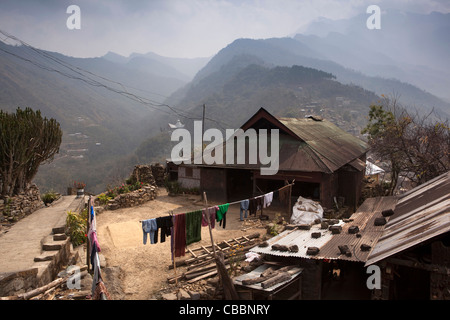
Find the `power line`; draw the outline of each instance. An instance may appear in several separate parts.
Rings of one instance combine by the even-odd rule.
[[[121,95],[127,98],[152,108],[170,115],[173,113],[180,117],[192,120],[198,120],[198,117],[194,117],[184,110],[171,106],[165,103],[159,102],[130,92],[125,85],[120,82],[105,77],[71,64],[54,56],[49,53],[34,47],[22,40],[0,29],[0,33],[4,35],[7,39],[11,39],[30,49],[37,54],[53,63],[68,69],[77,75],[71,74],[32,60],[18,55],[0,47],[0,50],[17,58],[32,64],[39,68],[50,72],[54,72],[71,79],[82,81],[89,85],[96,87],[101,87],[105,89]],[[122,90],[117,89],[93,79],[91,76],[101,79],[120,86]],[[230,125],[221,121],[213,119],[209,117],[204,117],[205,120],[208,120],[217,124],[223,129],[222,124],[228,126]],[[159,109],[162,107],[168,108],[171,112],[161,109]],[[141,90],[136,88],[132,88],[136,90]]]

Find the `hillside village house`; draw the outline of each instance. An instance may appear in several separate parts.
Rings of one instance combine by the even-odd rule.
[[[230,202],[248,198],[283,187],[286,180],[291,181],[295,179],[295,184],[292,190],[292,198],[296,199],[300,196],[320,201],[321,205],[327,208],[332,208],[336,200],[341,198],[348,207],[356,208],[360,197],[362,181],[365,173],[366,154],[368,150],[367,144],[349,133],[345,132],[329,121],[317,117],[301,118],[290,118],[276,117],[262,108],[250,118],[240,128],[245,131],[251,128],[257,132],[261,129],[279,129],[279,171],[274,175],[261,175],[259,164],[226,164],[179,164],[177,172],[178,180],[183,187],[192,188],[198,188],[201,192],[206,191],[209,200],[220,202]],[[224,158],[227,152],[223,147]]]

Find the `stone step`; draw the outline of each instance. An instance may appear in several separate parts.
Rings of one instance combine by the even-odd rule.
[[[50,251],[61,250],[66,244],[69,239],[59,240],[56,241],[54,240],[52,235],[50,235],[43,239],[42,244],[42,250],[45,251]]]
[[[39,256],[34,258],[34,262],[51,261],[54,259],[55,255],[56,255],[60,252],[58,251],[45,251]]]
[[[55,234],[61,234],[65,232],[65,227],[66,229],[65,225],[63,226],[61,226],[52,228],[52,233]]]
[[[59,234],[54,234],[53,236],[53,240],[56,241],[66,240],[67,239],[67,235],[64,233],[57,233]]]

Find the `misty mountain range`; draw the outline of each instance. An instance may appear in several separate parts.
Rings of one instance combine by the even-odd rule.
[[[97,193],[126,177],[136,163],[162,160],[169,156],[170,148],[167,122],[174,123],[179,119],[189,127],[194,119],[200,119],[203,103],[207,106],[208,127],[219,126],[237,128],[251,115],[262,106],[280,116],[301,116],[304,107],[319,102],[327,116],[334,117],[343,124],[361,128],[371,103],[376,103],[379,95],[396,93],[404,105],[428,113],[432,108],[443,117],[448,117],[450,112],[450,94],[448,90],[450,71],[449,46],[450,14],[433,13],[424,15],[390,12],[382,15],[382,30],[369,30],[365,27],[366,15],[340,21],[321,19],[311,24],[303,31],[291,37],[256,40],[252,39],[237,39],[210,58],[187,59],[162,57],[154,53],[136,54],[124,57],[111,52],[100,58],[74,58],[51,52],[38,51],[22,46],[13,46],[0,42],[0,109],[12,112],[19,106],[40,109],[44,116],[56,118],[61,124],[64,132],[60,155],[51,163],[42,166],[35,181],[44,190],[54,189],[62,193],[74,180],[87,182],[87,191]]]

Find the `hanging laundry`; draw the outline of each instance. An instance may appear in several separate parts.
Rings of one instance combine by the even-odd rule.
[[[92,300],[100,300],[102,299],[102,295],[103,293],[107,300],[111,300],[111,298],[107,290],[105,285],[104,285],[103,281],[99,281],[96,286],[94,293],[92,297]]]
[[[101,274],[99,257],[98,256],[96,253],[92,264],[94,273],[93,276],[93,278],[91,290],[92,295],[94,295],[97,284],[102,278]]]
[[[159,229],[161,229],[161,233],[160,240],[161,243],[165,242],[166,235],[167,236],[171,236],[171,229],[173,225],[172,217],[171,216],[168,216],[164,217],[160,217],[156,218],[156,222],[158,230]]]
[[[93,250],[92,250],[94,247],[95,246],[97,252],[99,252],[101,251],[100,246],[98,241],[96,232],[92,232],[91,235],[90,239],[91,255],[92,255]]]
[[[91,243],[91,251],[90,255],[91,265],[94,265],[95,260],[98,255],[97,251],[98,252],[100,251],[98,247],[97,246],[96,242],[92,242],[94,243]]]
[[[202,216],[202,212],[201,210],[197,210],[192,212],[186,213],[186,245],[188,245],[192,243],[197,242],[201,240],[201,230]]]
[[[90,221],[94,220],[95,216],[94,208],[91,204],[90,209]]]
[[[264,203],[264,196],[258,196],[249,200],[249,209],[250,215],[256,215],[256,212],[262,208]]]
[[[230,203],[226,203],[218,206],[219,209],[216,213],[216,221],[218,221],[221,227],[223,222],[223,228],[227,227],[226,226],[226,214],[228,210],[229,204]]]
[[[264,195],[264,197],[263,202],[264,200],[263,207],[264,208],[266,208],[270,206],[272,202],[273,198],[273,192],[270,192]]]
[[[147,242],[147,237],[149,234],[151,244],[153,244],[157,242],[157,233],[158,229],[156,221],[156,219],[152,218],[154,219],[143,220],[142,222],[143,236],[143,244],[145,245]],[[155,242],[155,238],[156,236],[156,240]]]
[[[242,200],[240,204],[240,220],[242,221],[246,218],[248,217],[249,204],[249,200],[247,198],[246,200]],[[245,217],[244,217],[243,213],[245,212]]]
[[[182,214],[178,214],[174,216],[173,229],[173,247],[172,252],[174,252],[174,256],[176,257],[180,257],[185,255],[186,239],[186,215],[187,214],[183,213]]]
[[[203,227],[208,226],[208,220],[207,216],[209,213],[209,220],[211,225],[211,229],[215,227],[216,215],[217,210],[219,209],[218,206],[213,206],[215,207],[206,208],[202,210],[202,225]]]

